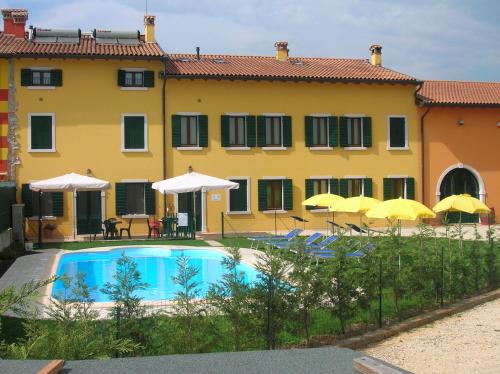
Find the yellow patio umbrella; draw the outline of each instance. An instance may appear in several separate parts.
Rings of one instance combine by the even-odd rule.
[[[302,206],[325,207],[329,208],[331,207],[335,207],[341,202],[345,200],[343,197],[335,194],[324,193],[322,194],[318,194],[311,197],[302,202]],[[332,212],[332,220],[334,223],[335,217],[334,212],[332,209],[328,209]],[[334,233],[334,228],[332,230]]]
[[[403,220],[415,220],[421,218],[433,218],[437,215],[424,205],[414,200],[409,199],[405,199],[401,198],[383,201],[366,212],[366,216],[370,218],[381,218]]]
[[[462,194],[458,195],[453,195],[449,196],[437,203],[432,209],[435,212],[454,211],[465,212],[470,214],[485,213],[489,213],[490,209],[486,205],[476,198],[475,198],[468,194]]]
[[[360,228],[362,225],[362,214],[365,213],[380,203],[380,200],[373,198],[362,195],[358,196],[345,199],[339,203],[335,210],[335,211],[339,212],[356,213],[360,213]]]

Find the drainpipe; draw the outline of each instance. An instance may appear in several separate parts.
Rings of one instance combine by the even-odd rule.
[[[166,150],[166,86],[167,78],[166,57],[163,61],[164,65],[163,77],[162,96],[162,172],[163,180],[167,178]],[[163,216],[166,216],[167,212],[167,199],[166,194],[163,194]]]
[[[421,189],[422,203],[425,204],[425,143],[425,134],[424,130],[425,118],[431,110],[430,101],[426,100],[422,97],[419,98],[418,95],[419,91],[423,88],[423,81],[417,85],[417,88],[414,95],[415,99],[415,103],[418,107],[422,108],[427,104],[429,105],[427,109],[420,119],[420,132],[421,154],[420,160],[421,174]]]

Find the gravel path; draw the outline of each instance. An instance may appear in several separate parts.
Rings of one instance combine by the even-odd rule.
[[[450,373],[456,374],[467,373],[481,374],[500,373],[500,298],[469,310],[419,328],[406,332],[365,349],[365,353],[415,373],[423,373],[428,374],[437,373],[441,374]]]

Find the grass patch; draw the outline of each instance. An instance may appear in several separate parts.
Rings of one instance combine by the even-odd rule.
[[[52,248],[67,250],[76,250],[101,247],[118,246],[128,246],[137,245],[141,246],[156,245],[188,246],[198,246],[196,247],[210,246],[205,241],[199,240],[168,240],[158,239],[156,240],[132,240],[102,241],[80,242],[71,242],[49,243],[43,243],[42,249],[54,249]]]

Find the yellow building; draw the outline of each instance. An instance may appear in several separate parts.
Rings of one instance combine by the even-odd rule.
[[[325,228],[328,213],[320,209],[307,210],[300,203],[311,194],[330,192],[348,196],[363,194],[381,199],[402,196],[416,199],[419,153],[415,99],[416,79],[383,67],[381,63],[381,46],[372,45],[370,60],[291,57],[286,42],[277,42],[275,57],[184,54],[170,54],[167,61],[167,171],[169,177],[185,173],[191,165],[195,171],[240,182],[240,190],[210,192],[199,196],[197,211],[201,213],[197,220],[202,231],[217,232],[221,231],[221,212],[223,212],[227,232],[238,232],[273,229],[276,221],[278,230],[293,227],[292,214],[308,220],[307,228]],[[190,194],[176,196],[171,202],[173,210],[187,211],[192,203]],[[352,220],[354,217],[340,216],[340,220]]]

